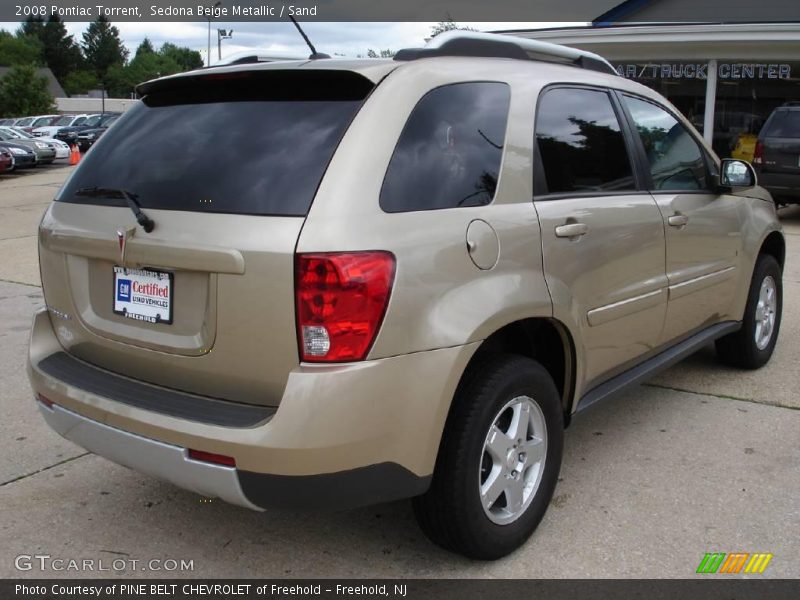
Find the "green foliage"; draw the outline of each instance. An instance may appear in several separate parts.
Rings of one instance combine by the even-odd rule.
[[[141,52],[137,50],[135,57],[127,66],[123,67],[116,65],[109,70],[107,81],[109,96],[129,97],[135,90],[135,86],[142,82],[163,76],[181,72],[182,68],[172,57],[163,55],[161,51],[156,53],[145,50]]]
[[[51,15],[45,23],[41,18],[30,18],[22,24],[18,34],[38,41],[41,45],[44,64],[50,68],[54,75],[60,82],[64,82],[69,74],[83,67],[84,59],[80,48],[71,35],[68,35],[64,24],[57,15]]]
[[[137,48],[135,55],[137,57],[141,55],[148,54],[155,54],[155,49],[150,40],[146,36]]]
[[[27,64],[31,64],[41,66],[43,62],[43,47],[37,38],[22,34],[14,35],[4,30],[0,30],[0,66],[11,66]]]
[[[69,96],[89,93],[90,90],[99,88],[100,84],[95,74],[91,71],[82,69],[71,72],[61,81],[62,87]]]
[[[54,111],[54,100],[48,90],[48,82],[46,78],[36,74],[35,66],[30,65],[12,67],[10,72],[0,79],[0,116],[9,117],[49,113]]]
[[[110,23],[106,17],[100,16],[96,21],[92,22],[83,34],[82,47],[89,67],[95,74],[100,82],[105,83],[108,88],[109,70],[113,67],[123,67],[127,61],[128,51],[121,42],[118,29]]]
[[[169,58],[179,65],[181,71],[187,71],[202,68],[204,65],[202,57],[198,51],[192,50],[186,47],[180,47],[168,42],[163,44],[159,52],[164,58]]]
[[[449,31],[456,30],[475,31],[475,29],[465,26],[461,26],[457,23],[448,15],[447,16],[446,20],[440,22],[435,26],[431,27],[431,39],[442,33]]]
[[[367,50],[367,58],[392,58],[396,52],[390,49],[384,49],[376,51],[371,48]]]

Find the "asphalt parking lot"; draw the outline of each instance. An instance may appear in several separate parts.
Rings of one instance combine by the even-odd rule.
[[[107,462],[63,440],[44,425],[33,402],[24,369],[31,315],[42,303],[36,252],[36,228],[42,213],[71,168],[53,166],[22,175],[0,175],[0,404],[5,417],[0,422],[0,539],[0,573],[1,577],[174,576],[209,577],[588,577],[691,578],[705,552],[768,552],[775,555],[762,577],[800,578],[800,360],[800,206],[781,210],[788,246],[784,288],[784,313],[779,342],[771,363],[757,372],[742,372],[717,365],[710,347],[648,383],[604,403],[577,418],[567,432],[564,463],[552,506],[534,536],[519,552],[494,563],[473,562],[447,553],[430,544],[417,529],[408,501],[330,514],[283,511],[256,513],[197,496]],[[125,561],[125,568],[110,571],[17,570],[17,556],[39,554],[68,560]],[[140,570],[151,559],[192,561],[193,568],[180,571]]]

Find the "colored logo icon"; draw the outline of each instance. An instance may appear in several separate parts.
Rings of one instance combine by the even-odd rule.
[[[772,553],[729,553],[718,552],[714,553],[706,553],[697,568],[696,573],[703,574],[736,574],[740,573],[759,574],[764,572],[773,557]]]

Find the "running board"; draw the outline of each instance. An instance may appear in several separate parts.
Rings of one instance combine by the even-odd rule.
[[[630,386],[638,384],[679,362],[710,342],[729,334],[738,331],[741,327],[741,322],[729,321],[708,327],[640,364],[618,375],[594,388],[582,396],[577,405],[576,413],[580,412],[600,401]]]

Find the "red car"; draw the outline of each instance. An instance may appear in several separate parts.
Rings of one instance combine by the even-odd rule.
[[[9,150],[5,147],[0,147],[0,173],[11,171],[14,164],[14,160]]]

